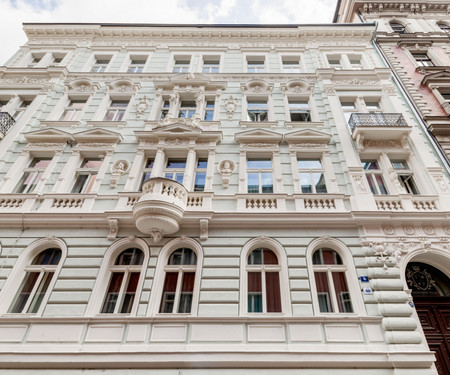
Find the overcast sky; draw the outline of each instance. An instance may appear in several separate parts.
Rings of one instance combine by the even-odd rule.
[[[26,42],[26,37],[22,30],[22,22],[55,22],[130,23],[243,23],[251,24],[270,23],[331,23],[337,0],[0,0],[0,39],[1,43],[0,54],[0,65],[5,63],[8,58],[17,51],[18,47]]]

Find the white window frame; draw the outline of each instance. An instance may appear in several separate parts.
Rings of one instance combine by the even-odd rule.
[[[281,54],[280,57],[280,64],[281,70],[280,68],[281,73],[290,74],[298,74],[304,72],[305,72],[303,65],[303,62],[301,57],[300,54]],[[285,61],[298,61],[297,67],[296,69],[293,65],[289,65],[289,71],[285,71]],[[297,69],[300,71],[291,71]]]
[[[203,258],[203,250],[200,244],[196,241],[187,237],[181,237],[169,241],[161,250],[158,257],[151,297],[150,297],[148,313],[151,316],[177,317],[182,316],[196,316],[198,312],[198,307]],[[168,266],[168,261],[171,254],[179,248],[188,248],[193,250],[197,257],[197,263],[195,267],[195,276],[192,301],[191,309],[191,313],[159,313],[162,295],[167,267],[175,267],[173,266]],[[177,289],[181,288],[181,285],[177,284]]]
[[[174,53],[176,54],[172,54],[171,60],[168,71],[175,74],[179,74],[188,73],[192,72],[193,62],[193,55],[191,54],[184,54]],[[183,64],[183,67],[187,67],[187,71],[183,68],[179,71],[174,71],[177,64],[175,63],[178,61],[186,61],[189,60],[189,64]]]
[[[297,154],[297,168],[299,180],[300,190],[301,194],[327,194],[329,191],[328,184],[328,180],[323,163],[322,157],[315,157],[299,156],[302,154]],[[315,169],[311,168],[307,169],[300,169],[298,166],[298,160],[318,160],[321,165],[321,169]],[[316,192],[316,188],[314,184],[314,180],[313,175],[315,173],[321,173],[324,179],[326,192]],[[311,193],[304,193],[301,189],[301,174],[308,174],[311,182]]]
[[[37,255],[43,251],[50,248],[59,248],[61,251],[61,257],[57,266],[52,271],[53,275],[49,285],[36,314],[11,313],[7,315],[24,315],[41,316],[47,306],[47,303],[53,290],[63,265],[67,256],[67,247],[64,241],[54,237],[50,239],[46,238],[39,239],[30,244],[19,256],[14,266],[0,292],[0,315],[7,314],[26,276],[26,270]]]
[[[310,283],[314,314],[317,316],[337,316],[341,317],[346,316],[367,316],[361,294],[361,287],[358,282],[358,277],[355,268],[352,255],[350,251],[344,243],[337,239],[325,236],[323,237],[314,239],[309,245],[306,252],[307,265]],[[321,248],[329,248],[335,251],[339,254],[343,262],[342,268],[339,264],[340,269],[345,273],[346,280],[350,295],[353,311],[352,313],[339,312],[335,308],[335,312],[320,312],[314,271],[320,267],[324,267],[323,270],[327,272],[332,272],[330,265],[321,265],[317,266],[313,265],[312,257],[314,252]]]
[[[247,189],[246,194],[271,194],[275,193],[275,181],[274,164],[273,155],[270,155],[270,157],[254,157],[250,154],[247,153],[246,176],[246,185]],[[271,168],[249,168],[248,163],[251,159],[264,160],[270,160],[271,164]],[[269,172],[272,176],[272,192],[262,192],[263,185],[262,184],[262,174],[268,174]],[[258,192],[248,192],[249,186],[249,181],[248,177],[250,173],[258,174]]]
[[[41,182],[45,183],[46,178],[43,177],[47,169],[51,169],[52,165],[52,161],[53,157],[34,156],[31,160],[28,167],[23,169],[23,173],[19,181],[18,181],[14,190],[18,194],[24,194],[33,193],[37,192],[40,181]],[[35,183],[35,179],[41,174],[40,178],[36,182],[33,189],[30,192],[30,188],[26,189],[22,192],[17,192],[23,185],[25,181],[29,176],[33,175],[32,180]],[[41,160],[48,159],[49,163],[46,168],[32,167],[30,166],[36,158]],[[32,184],[28,186],[33,186]]]
[[[111,64],[112,56],[113,55],[94,55],[93,63],[92,64],[90,70],[90,72],[95,73],[104,73],[108,71]],[[100,64],[99,61],[109,61],[106,65],[103,63]]]
[[[86,194],[93,193],[95,189],[95,180],[99,179],[100,169],[101,171],[104,161],[104,157],[83,157],[81,161],[80,167],[76,169],[74,181],[73,186],[72,184],[71,194]],[[102,162],[98,169],[96,168],[84,168],[83,165],[86,160],[92,160],[95,159],[100,159]],[[79,192],[73,192],[78,180],[82,175],[88,175],[88,177],[83,184],[82,190]],[[86,192],[86,188],[92,181],[93,178],[94,180],[92,184],[92,189],[88,192]]]
[[[105,253],[88,305],[86,309],[85,316],[93,316],[97,315],[108,316],[114,315],[109,313],[101,314],[100,312],[103,305],[112,275],[112,269],[117,258],[121,253],[123,251],[129,248],[137,248],[143,251],[144,257],[142,265],[137,266],[141,268],[138,284],[132,309],[128,316],[136,316],[139,310],[139,306],[142,295],[142,291],[149,262],[150,252],[148,245],[144,240],[137,238],[131,240],[128,238],[124,238],[115,242]],[[118,313],[117,315],[123,316],[124,314]],[[130,266],[134,268],[135,266]]]
[[[250,74],[258,74],[269,73],[269,70],[267,58],[268,58],[267,54],[263,53],[261,54],[248,54],[244,55],[243,68],[243,72]],[[262,67],[261,69],[257,69],[257,71],[253,72],[249,72],[249,62],[252,61],[261,61],[264,63],[262,64],[258,64],[258,66]]]
[[[134,74],[135,73],[137,74],[145,72],[149,59],[149,55],[142,55],[132,54],[130,55],[129,56],[128,63],[126,66],[126,72],[130,74]],[[133,64],[133,61],[140,61],[144,63],[142,64]],[[142,69],[138,68],[142,67]]]
[[[222,66],[223,56],[219,55],[211,55],[203,54],[201,58],[201,67],[200,72],[203,74],[208,74],[221,73],[222,71]],[[210,66],[209,71],[205,72],[204,70],[206,61],[216,61],[218,62],[217,67],[217,72],[211,72],[211,68]]]
[[[282,245],[277,241],[271,238],[253,238],[246,243],[241,251],[240,264],[240,315],[243,316],[278,316],[292,316],[292,307],[290,299],[290,292],[287,269],[287,260],[286,253]],[[248,313],[248,266],[247,262],[249,256],[252,251],[259,248],[265,248],[274,252],[278,259],[277,269],[279,273],[280,292],[282,312],[280,313]]]

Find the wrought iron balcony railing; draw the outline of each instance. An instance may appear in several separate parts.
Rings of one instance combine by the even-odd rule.
[[[13,117],[6,112],[0,112],[0,139],[4,137],[14,125],[15,121]]]
[[[398,113],[353,113],[349,120],[349,125],[353,133],[355,128],[360,127],[408,127],[408,125],[402,114]]]

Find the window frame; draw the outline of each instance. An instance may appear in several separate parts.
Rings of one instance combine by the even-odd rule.
[[[33,156],[28,165],[28,167],[23,169],[23,173],[16,185],[13,191],[18,194],[30,194],[36,191],[39,184],[43,179],[43,176],[48,168],[50,167],[53,159],[52,157]],[[32,179],[33,183],[39,176],[39,178],[34,185],[27,185],[34,188],[25,188],[24,191],[19,191],[23,187],[25,182],[33,173],[35,175]],[[44,168],[34,167],[31,166],[36,159],[41,161],[46,160],[50,161]]]
[[[255,55],[251,54],[248,54],[244,56],[244,67],[243,71],[246,73],[251,74],[257,74],[268,73],[267,57],[266,54],[259,54]]]
[[[297,155],[297,169],[299,177],[299,182],[301,194],[326,194],[330,191],[327,185],[327,176],[325,172],[325,168],[323,164],[323,161],[321,157],[298,157],[301,155]],[[325,188],[325,192],[317,192],[315,183],[313,185],[314,180],[313,175],[316,173],[321,173],[323,177]],[[311,192],[307,193],[303,192],[302,187],[301,178],[301,174],[309,174],[311,185]],[[316,160],[320,162],[321,168],[300,168],[298,164],[300,160],[309,161],[314,161]]]
[[[103,56],[98,55],[94,55],[93,63],[92,64],[89,71],[93,73],[102,73],[107,72],[109,67],[111,63],[112,57],[111,55]]]
[[[399,34],[404,34],[409,33],[405,25],[402,23],[396,20],[392,20],[388,22],[388,24],[391,30],[391,32]],[[394,27],[392,26],[395,25]]]
[[[258,157],[247,154],[246,157],[246,194],[273,194],[275,191],[274,165],[273,154],[269,158],[265,157]],[[249,192],[249,173],[258,174],[258,192]],[[271,173],[272,183],[272,187],[271,192],[263,192],[263,179],[262,175]],[[248,166],[249,161],[267,161],[270,160],[271,164],[271,168],[252,168]]]
[[[264,317],[271,316],[292,316],[292,306],[290,300],[290,295],[289,280],[287,270],[287,261],[286,252],[282,245],[277,241],[271,238],[262,236],[249,240],[243,247],[241,252],[240,263],[240,316]],[[248,313],[248,280],[247,261],[250,253],[259,248],[264,248],[270,250],[275,254],[278,260],[280,293],[281,303],[281,312]]]
[[[284,55],[280,55],[280,60],[281,72],[285,74],[298,74],[303,72],[302,62],[301,57],[300,55],[290,55],[282,54]],[[285,62],[293,62],[296,61],[296,64],[288,64]]]
[[[172,240],[164,245],[159,254],[157,261],[152,292],[150,297],[148,313],[149,316],[179,317],[182,316],[196,316],[198,312],[198,305],[202,270],[203,260],[203,250],[200,244],[192,238],[186,237],[181,237]],[[173,252],[180,248],[188,248],[194,251],[197,257],[197,261],[195,274],[191,309],[191,313],[159,313],[165,279],[166,269],[170,256]]]
[[[128,110],[130,106],[130,98],[121,99],[119,98],[110,97],[108,105],[105,110],[105,114],[102,121],[114,122],[118,122],[125,121],[126,116],[128,112]],[[124,104],[126,101],[126,107],[119,106],[115,106],[114,103],[120,103]],[[112,119],[107,119],[109,113],[113,113],[113,115]]]
[[[339,240],[328,236],[324,236],[313,240],[308,246],[306,253],[306,258],[310,284],[314,314],[317,316],[359,316],[366,316],[367,314],[365,310],[364,303],[361,294],[361,285],[357,282],[358,278],[355,267],[352,254],[346,245]],[[335,251],[341,257],[343,264],[341,268],[345,274],[346,281],[348,288],[353,309],[353,312],[321,312],[320,309],[316,284],[315,279],[315,269],[312,258],[315,251],[321,248],[328,248]],[[321,265],[319,266],[325,270],[331,265]]]
[[[102,308],[112,274],[111,270],[118,256],[125,250],[131,248],[138,248],[143,252],[144,258],[141,267],[140,276],[136,290],[132,308],[130,313],[118,313],[119,316],[136,316],[138,312],[141,298],[142,298],[144,282],[146,278],[146,271],[149,267],[150,250],[147,244],[144,240],[137,238],[131,240],[128,238],[122,238],[111,245],[106,251],[95,283],[86,309],[85,316],[94,316],[98,315],[107,316],[112,316],[117,314],[105,313],[100,312]]]
[[[193,59],[193,55],[182,55],[176,54],[172,56],[172,62],[169,68],[170,68],[170,72],[176,74],[190,73],[192,68]],[[185,63],[177,63],[178,61],[183,62]],[[185,62],[189,61],[189,63]]]
[[[22,251],[0,292],[0,299],[2,302],[0,305],[0,314],[15,315],[24,315],[41,316],[46,307],[51,294],[58,279],[61,270],[67,256],[67,246],[63,240],[54,237],[50,239],[46,238],[42,238],[35,241],[28,245],[26,249]],[[34,259],[38,254],[50,248],[57,248],[61,250],[61,257],[56,267],[53,271],[53,275],[46,292],[40,304],[38,311],[32,314],[24,313],[9,313],[7,312],[10,308],[26,276],[26,268]]]
[[[85,194],[94,193],[94,186],[95,182],[98,178],[99,173],[102,167],[104,162],[104,158],[98,157],[92,157],[86,156],[81,159],[81,163],[79,167],[75,170],[75,175],[71,190],[71,194]],[[86,160],[99,160],[102,162],[98,168],[84,168],[83,166]],[[81,191],[75,192],[74,190],[81,176],[86,175],[89,177],[83,182]],[[89,191],[86,191],[86,188],[90,186]]]

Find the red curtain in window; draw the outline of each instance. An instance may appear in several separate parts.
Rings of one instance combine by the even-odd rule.
[[[279,272],[265,272],[266,284],[266,294],[267,312],[281,312],[281,298],[280,291]]]
[[[340,312],[353,312],[351,301],[350,299],[350,295],[347,284],[345,274],[344,272],[333,272],[332,275],[337,299],[338,303],[338,307]]]

